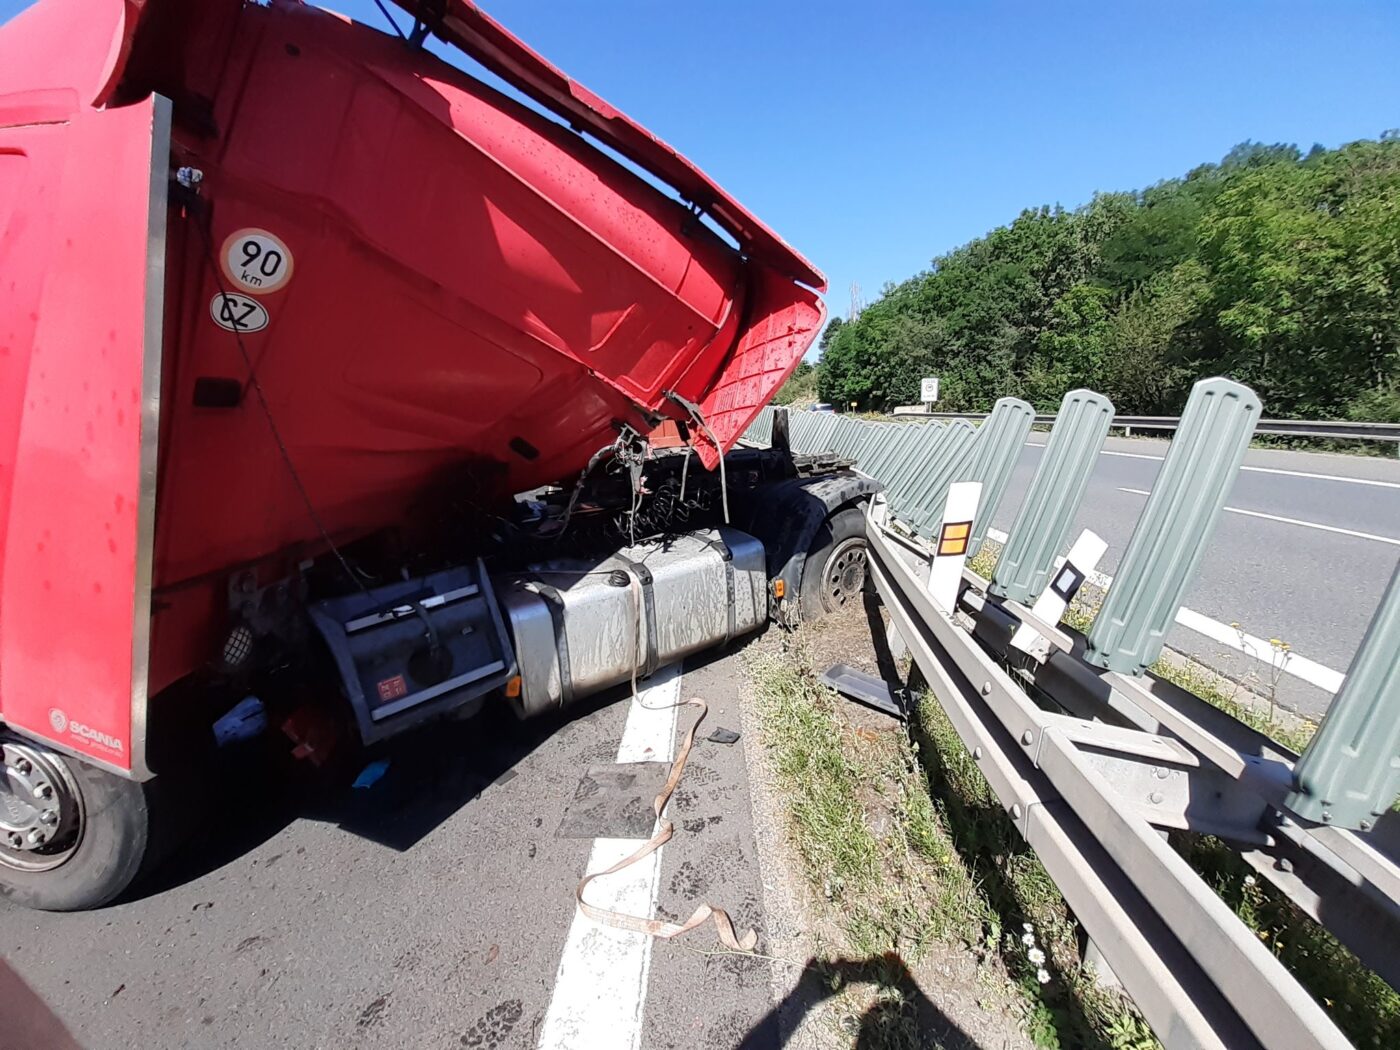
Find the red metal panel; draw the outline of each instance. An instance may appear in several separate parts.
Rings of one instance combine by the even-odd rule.
[[[83,12],[46,5],[20,16],[0,40],[0,385],[0,714],[6,723],[119,770],[142,770],[141,740],[133,728],[133,695],[143,704],[147,616],[140,579],[144,563],[142,525],[143,388],[148,336],[148,239],[151,235],[152,139],[157,100],[105,113],[85,106],[122,34],[121,8],[107,25],[81,19]],[[51,40],[66,47],[46,52],[36,50]],[[74,58],[73,68],[56,61],[57,54]]]
[[[0,131],[1,281],[0,386],[0,714],[43,736],[52,710],[81,710],[81,749],[118,767],[139,759],[131,703],[143,711],[146,623],[151,629],[149,687],[154,692],[202,665],[226,620],[226,579],[237,564],[275,575],[323,546],[258,401],[248,389],[236,404],[195,404],[199,379],[246,383],[249,355],[305,492],[337,538],[415,523],[437,495],[480,506],[539,483],[571,477],[625,423],[643,430],[680,411],[664,395],[671,389],[701,404],[723,448],[732,443],[810,345],[821,323],[820,275],[675,152],[569,80],[467,4],[448,3],[453,37],[553,108],[669,182],[733,230],[745,253],[736,252],[676,203],[567,129],[385,34],[286,0],[265,7],[228,0],[45,0],[0,32],[0,101],[23,127]],[[200,205],[172,217],[168,250],[148,256],[152,93],[175,98],[174,162],[201,168]],[[221,322],[219,293],[238,277],[223,260],[240,231],[260,231],[287,261],[285,275],[242,291],[249,323],[237,337]],[[154,619],[145,616],[142,511],[150,512],[154,430],[137,413],[161,404]],[[150,261],[169,261],[163,359],[142,362],[152,341]]]
[[[604,100],[563,73],[468,0],[394,0],[400,7],[429,23],[434,32],[537,101],[665,181],[692,202],[704,208],[734,235],[749,256],[791,278],[825,292],[827,282],[821,273],[682,154]]]

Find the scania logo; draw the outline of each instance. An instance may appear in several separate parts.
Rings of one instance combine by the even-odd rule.
[[[123,750],[122,741],[106,733],[76,721],[70,721],[69,726],[70,734],[98,743],[112,750],[119,752]]]
[[[123,752],[125,747],[120,739],[78,721],[70,720],[62,710],[53,707],[49,713],[50,723],[55,732],[61,734],[66,733],[98,744],[112,751]]]

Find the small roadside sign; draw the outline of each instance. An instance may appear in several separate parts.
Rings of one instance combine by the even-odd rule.
[[[938,400],[939,390],[939,377],[926,377],[921,380],[920,398],[923,403],[933,403]]]

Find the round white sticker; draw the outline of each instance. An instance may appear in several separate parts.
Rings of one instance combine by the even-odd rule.
[[[257,295],[266,294],[279,290],[290,278],[293,267],[292,254],[283,241],[266,230],[255,228],[245,228],[234,233],[225,240],[222,253],[222,263],[225,274],[238,290]]]
[[[256,299],[236,293],[219,293],[215,294],[210,303],[210,316],[221,328],[238,333],[248,333],[260,331],[270,322],[267,310]]]

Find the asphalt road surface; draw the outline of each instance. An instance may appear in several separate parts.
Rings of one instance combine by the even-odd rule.
[[[1240,630],[1260,638],[1286,641],[1295,653],[1344,674],[1400,557],[1400,460],[1289,451],[1249,450],[1199,570],[1186,593],[1184,606],[1225,626],[1238,622]],[[1128,542],[1168,447],[1165,440],[1112,438],[1101,453],[1072,534],[1090,527],[1110,544],[1099,570],[1112,575]],[[1292,674],[1276,672],[1225,644],[1178,624],[1169,636],[1168,645],[1234,678],[1243,679],[1253,670],[1254,689],[1267,693],[1274,682],[1280,704],[1315,718],[1325,710],[1332,694]],[[1008,530],[1040,459],[1044,435],[1032,434],[992,524]]]
[[[779,1045],[768,961],[707,953],[718,947],[711,926],[670,942],[598,928],[575,916],[574,890],[590,859],[639,845],[596,840],[583,822],[614,819],[587,811],[595,787],[584,775],[617,762],[663,761],[696,716],[693,708],[666,709],[676,696],[703,695],[712,707],[671,808],[679,834],[661,850],[659,868],[648,861],[590,887],[590,899],[630,901],[643,913],[683,919],[703,900],[728,908],[741,930],[753,926],[764,937],[763,891],[753,833],[743,746],[704,740],[717,725],[738,730],[741,673],[735,660],[719,658],[675,676],[658,671],[644,691],[642,712],[624,689],[596,699],[572,717],[521,724],[502,711],[399,741],[388,753],[389,771],[370,789],[336,789],[311,800],[270,772],[241,770],[222,784],[205,834],[181,852],[139,898],[88,914],[40,914],[0,902],[0,943],[11,964],[88,1048],[379,1047],[581,1050],[766,1047]]]

